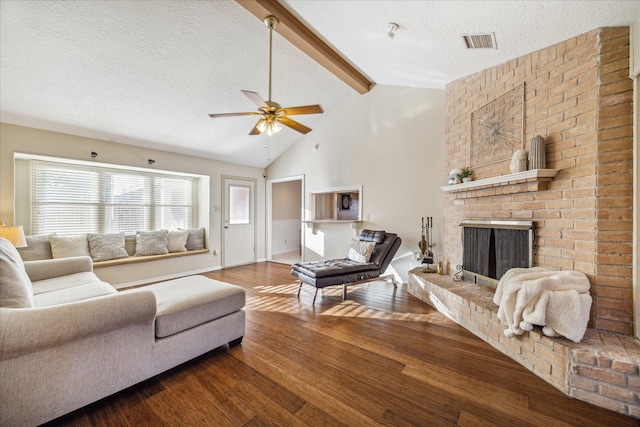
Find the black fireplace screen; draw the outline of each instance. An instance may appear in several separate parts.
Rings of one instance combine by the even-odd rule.
[[[521,229],[465,226],[463,236],[463,264],[464,270],[494,279],[499,280],[505,272],[512,268],[525,267],[531,267],[532,235],[531,229]]]

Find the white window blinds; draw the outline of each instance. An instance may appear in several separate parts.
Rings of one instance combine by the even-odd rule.
[[[194,207],[194,178],[162,174],[153,172],[142,172],[41,161],[34,161],[32,165],[32,234],[49,233],[69,234],[93,232],[105,233],[124,232],[131,235],[140,230],[149,230],[187,228],[192,226]]]

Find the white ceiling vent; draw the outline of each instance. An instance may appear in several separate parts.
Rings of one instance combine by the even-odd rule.
[[[489,48],[493,49],[497,49],[497,45],[494,33],[479,33],[477,34],[462,34],[461,37],[462,37],[467,49],[485,49]]]

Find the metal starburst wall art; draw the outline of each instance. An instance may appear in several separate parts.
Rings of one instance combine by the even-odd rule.
[[[501,162],[510,160],[514,151],[523,148],[524,138],[524,85],[522,84],[513,89],[471,113],[471,135],[470,166],[475,169]]]

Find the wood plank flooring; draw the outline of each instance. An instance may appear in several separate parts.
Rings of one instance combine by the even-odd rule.
[[[320,291],[315,305],[311,305],[314,288],[305,285],[299,299],[296,295],[298,286],[286,264],[259,263],[207,273],[209,277],[242,286],[247,292],[247,328],[243,344],[233,348],[220,348],[158,376],[54,421],[48,425],[81,426],[508,426],[639,426],[637,420],[567,397],[509,358],[406,292],[402,285],[395,290],[390,282],[376,282],[350,287],[347,301],[341,302],[341,287]]]

